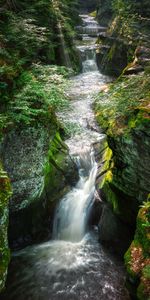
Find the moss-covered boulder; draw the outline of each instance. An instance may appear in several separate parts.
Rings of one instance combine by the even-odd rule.
[[[3,170],[1,163],[0,164],[0,292],[4,287],[4,286],[7,274],[7,269],[9,261],[10,255],[8,244],[7,234],[8,226],[8,201],[12,193],[10,182],[10,181],[7,175]]]
[[[137,288],[137,298],[141,300],[145,300],[149,299],[150,293],[150,202],[148,198],[148,201],[144,203],[143,207],[140,209],[137,217],[137,221],[136,230],[133,242],[132,243],[125,255],[125,263],[127,268],[128,274],[128,285],[132,283],[134,283]]]
[[[49,128],[41,125],[32,127],[27,127],[13,130],[6,135],[1,146],[1,154],[5,168],[7,171],[12,182],[13,191],[13,195],[10,201],[10,215],[9,234],[10,246],[17,247],[23,246],[37,240],[43,239],[50,234],[52,222],[52,218],[57,201],[61,198],[68,188],[76,182],[77,176],[77,171],[74,163],[69,155],[67,147],[62,140],[59,133],[59,127],[56,120],[52,120]]]

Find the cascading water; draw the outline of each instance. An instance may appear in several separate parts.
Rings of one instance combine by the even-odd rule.
[[[95,48],[96,50],[96,46],[93,42],[92,46],[87,45],[81,46],[81,45],[78,47],[81,53],[82,59],[83,72],[99,71],[96,63],[96,53]],[[78,27],[78,30],[82,35],[83,40],[88,37],[97,37],[98,33],[103,29],[102,27],[98,26],[97,22],[91,17],[88,16],[88,19],[86,15],[81,15],[81,16],[83,20],[83,26]]]
[[[80,179],[76,187],[63,198],[60,203],[57,209],[54,222],[53,234],[53,238],[64,240],[68,240],[73,242],[77,242],[81,241],[85,234],[86,227],[86,223],[88,215],[89,214],[91,205],[94,198],[95,188],[95,183],[97,171],[97,165],[95,161],[93,151],[85,148],[78,158],[78,164]]]
[[[91,37],[89,33],[92,25],[98,33],[100,29],[94,18],[87,15],[82,15],[84,28],[81,42],[78,46],[83,62],[83,72],[71,80],[72,86],[67,92],[72,100],[71,103],[72,108],[64,113],[59,114],[60,121],[72,123],[72,127],[78,129],[66,142],[70,150],[70,155],[76,159],[78,167],[80,179],[75,188],[67,194],[60,202],[56,212],[53,231],[53,240],[43,244],[26,248],[13,254],[9,271],[6,290],[0,298],[2,300],[109,300],[129,300],[128,293],[124,286],[125,276],[124,269],[121,262],[103,250],[99,243],[96,229],[85,234],[87,222],[95,192],[95,182],[97,170],[97,165],[94,158],[94,153],[92,149],[92,143],[99,142],[105,137],[98,132],[91,106],[93,99],[93,94],[97,93],[103,85],[107,82],[107,77],[102,76],[98,71],[95,60],[95,47],[96,38]]]

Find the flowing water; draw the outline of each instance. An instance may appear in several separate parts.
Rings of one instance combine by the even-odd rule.
[[[78,167],[80,179],[76,186],[60,201],[56,211],[53,229],[53,240],[43,244],[26,248],[13,254],[12,260],[9,272],[6,291],[0,299],[5,300],[82,300],[86,299],[91,300],[125,300],[130,299],[124,285],[125,275],[123,266],[121,262],[107,253],[98,242],[98,235],[96,227],[90,232],[86,232],[87,222],[91,206],[94,200],[95,190],[95,183],[97,171],[97,165],[94,158],[94,151],[92,147],[93,143],[99,142],[105,137],[98,132],[91,106],[93,101],[93,97],[101,88],[106,83],[108,79],[100,74],[97,68],[95,57],[95,44],[96,38],[93,38],[93,32],[99,32],[101,29],[93,18],[83,14],[83,30],[80,29],[83,38],[78,48],[81,54],[83,65],[83,72],[71,80],[71,87],[67,90],[71,100],[71,109],[58,115],[63,122],[69,122],[74,130],[74,134],[66,141],[70,149],[70,153],[76,161]]]
[[[76,187],[63,198],[60,203],[56,211],[55,220],[54,219],[53,237],[59,239],[64,240],[68,240],[74,242],[80,242],[83,238],[85,234],[86,226],[86,221],[94,198],[95,188],[95,183],[97,172],[97,165],[94,158],[94,152],[90,149],[85,149],[85,152],[82,152],[79,157],[79,171],[80,179]]]

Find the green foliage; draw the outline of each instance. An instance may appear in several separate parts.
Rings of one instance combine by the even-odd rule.
[[[150,265],[148,265],[144,268],[143,273],[144,277],[150,279]]]
[[[120,16],[120,14],[125,15],[129,14],[129,13],[131,10],[132,6],[133,6],[135,1],[133,0],[132,1],[132,2],[129,0],[123,1],[125,0],[113,0],[112,3],[112,7],[115,13],[118,12],[119,14]]]
[[[110,126],[117,126],[118,130],[120,126],[123,127],[129,125],[130,129],[131,128],[135,127],[135,123],[134,118],[139,111],[143,107],[146,111],[146,108],[149,102],[150,92],[150,74],[142,75],[144,74],[138,74],[140,75],[129,77],[122,77],[115,82],[110,85],[108,92],[102,92],[97,96],[96,101],[95,108],[97,112],[97,117],[104,129],[106,129]]]
[[[22,122],[28,124],[34,119],[43,120],[49,114],[49,110],[54,109],[62,108],[67,105],[66,97],[63,90],[64,83],[63,78],[67,78],[70,73],[67,69],[63,68],[58,69],[53,66],[52,68],[47,67],[42,68],[39,64],[56,64],[63,65],[67,64],[65,57],[67,55],[71,63],[69,67],[77,68],[78,61],[74,58],[76,53],[75,52],[72,39],[74,35],[73,27],[77,17],[77,1],[73,0],[69,1],[35,0],[23,2],[19,0],[13,1],[2,1],[0,8],[0,115],[0,130],[5,128],[6,124],[18,123]]]
[[[149,28],[149,21],[148,17],[150,12],[150,3],[146,0],[113,0],[109,2],[111,2],[113,10],[113,19],[110,26],[109,31],[109,33],[115,36],[115,37],[123,39],[124,43],[129,45],[128,46],[128,62],[132,60],[133,56],[133,53],[137,45],[142,43],[143,46],[144,39],[149,40],[148,35],[146,39],[146,35],[148,34]]]
[[[16,89],[16,93],[12,100],[9,103],[7,110],[7,114],[10,121],[14,123],[19,123],[28,125],[32,122],[40,122],[44,123],[48,122],[51,118],[54,111],[62,109],[69,105],[67,97],[64,91],[65,85],[65,80],[64,76],[67,76],[67,69],[63,67],[44,66],[38,65],[34,65],[30,72],[26,72],[22,73],[17,82],[17,87],[23,86],[18,93]]]
[[[73,27],[77,14],[77,1],[71,1],[71,3],[65,0],[61,1],[50,1],[46,0],[38,1],[30,1],[30,3],[17,0],[17,3],[15,0],[15,7],[7,5],[0,11],[0,17],[1,31],[2,33],[0,37],[2,45],[2,49],[6,49],[9,53],[10,58],[13,63],[13,56],[17,56],[18,59],[25,58],[25,62],[28,63],[39,60],[43,62],[50,63],[59,63],[63,64],[63,61],[59,61],[59,57],[57,57],[58,50],[60,47],[61,42],[60,38],[59,25],[61,25],[62,33],[66,42],[66,45],[73,47],[72,39],[73,33],[74,35]],[[70,18],[71,15],[74,18]],[[8,58],[5,56],[6,60]]]
[[[134,14],[138,14],[146,16],[149,16],[150,8],[150,4],[148,0],[112,0],[112,6],[115,14],[118,15],[116,14],[127,16],[132,13]]]

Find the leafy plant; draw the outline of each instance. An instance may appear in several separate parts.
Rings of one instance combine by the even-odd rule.
[[[38,120],[38,122],[45,122],[45,118],[49,119],[51,117],[51,113],[57,110],[62,109],[70,104],[64,91],[65,87],[65,79],[61,72],[67,74],[67,70],[63,68],[47,66],[43,67],[41,65],[37,65],[29,72],[24,72],[19,79],[18,85],[20,86],[24,81],[24,87],[19,91],[21,92],[16,93],[13,99],[9,104],[8,111],[9,118],[16,123],[22,123],[29,124],[34,121]],[[55,68],[55,74],[53,72]]]

